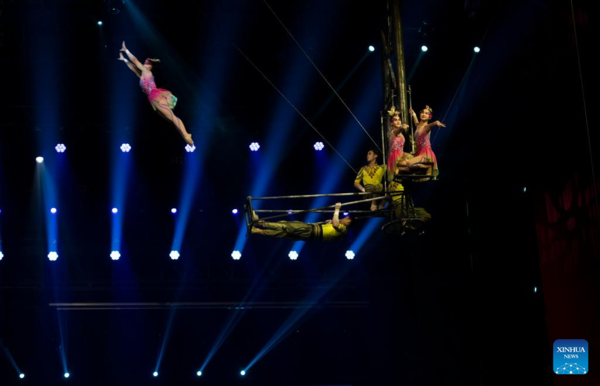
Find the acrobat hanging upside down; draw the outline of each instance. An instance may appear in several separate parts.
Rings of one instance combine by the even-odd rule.
[[[287,221],[269,222],[262,220],[252,210],[252,216],[251,233],[270,237],[283,238],[296,241],[300,240],[307,241],[311,240],[324,241],[331,241],[340,239],[347,234],[347,228],[352,225],[354,220],[350,215],[340,220],[339,213],[342,203],[336,203],[333,218],[321,223],[307,223],[299,221]]]

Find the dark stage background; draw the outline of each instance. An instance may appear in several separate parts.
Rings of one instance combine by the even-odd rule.
[[[432,140],[440,165],[440,180],[416,187],[413,198],[434,216],[424,235],[386,235],[379,230],[385,220],[363,221],[340,243],[304,245],[296,262],[286,257],[294,242],[244,236],[242,214],[232,215],[232,208],[242,209],[246,196],[351,192],[355,174],[329,146],[319,154],[311,147],[320,137],[241,54],[240,49],[356,169],[364,164],[370,140],[262,1],[154,0],[150,1],[54,0],[0,0],[0,236],[0,349],[0,384],[163,385],[600,385],[598,289],[599,226],[598,193],[592,158],[599,142],[590,101],[597,93],[592,57],[597,23],[589,1],[401,1],[406,62],[415,109],[430,105],[448,127],[433,131]],[[380,31],[385,25],[385,1],[270,1],[271,7],[373,137],[380,142],[380,114],[383,104]],[[134,76],[117,58],[122,40],[138,58],[159,57],[163,63],[155,73],[158,86],[172,91],[179,99],[176,111],[193,135],[197,149],[189,155],[176,131],[152,111]],[[590,373],[584,376],[553,375],[552,343],[557,339],[587,339],[590,344]],[[54,180],[58,261],[48,262],[48,219],[43,172]],[[121,260],[110,261],[112,213],[117,196],[122,200]],[[241,377],[239,373],[279,331],[281,340]],[[123,303],[119,307],[61,309],[55,303]],[[228,325],[229,333],[198,379],[195,375]],[[175,262],[168,257],[175,235],[181,235],[181,257]],[[275,203],[280,208],[306,209],[317,204],[309,199],[300,203]],[[242,244],[242,260],[233,261],[231,251]],[[354,245],[357,258],[348,261],[343,253]],[[128,141],[133,150],[126,156],[117,147]],[[53,150],[59,141],[68,147],[62,155]],[[258,153],[249,152],[251,141],[262,145]],[[185,212],[190,216],[185,227],[177,228]],[[33,160],[43,154],[44,171]],[[26,377],[21,381],[10,357]],[[159,377],[152,377],[160,357]],[[64,365],[72,377],[63,379]],[[483,50],[474,56],[474,44]]]

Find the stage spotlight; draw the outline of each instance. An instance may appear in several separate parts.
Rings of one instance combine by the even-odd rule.
[[[117,214],[118,213],[118,209],[116,208],[112,208],[111,212],[114,214]]]
[[[102,21],[98,21],[97,24],[98,26],[102,26],[103,24],[103,22]]]
[[[176,214],[177,213],[177,209],[176,208],[172,208],[171,211],[172,214]]]
[[[175,250],[171,251],[169,255],[172,260],[178,260],[180,256],[179,252]]]
[[[252,142],[249,146],[250,150],[254,152],[259,150],[260,146],[257,142]]]
[[[53,214],[57,213],[57,209],[56,208],[52,208],[51,207],[50,212]]]
[[[70,373],[66,372],[64,374],[64,378],[69,378],[70,377]]]
[[[293,213],[293,210],[291,209],[289,209],[287,213],[290,215],[294,214]]]
[[[195,145],[191,145],[187,144],[185,147],[186,152],[190,153],[194,152],[196,148]]]
[[[291,260],[297,260],[298,256],[298,255],[297,251],[293,251],[295,250],[289,252],[288,256],[290,259]]]
[[[534,293],[537,293],[537,287],[534,287]]]
[[[53,251],[50,251],[47,256],[50,261],[55,261],[57,260],[59,256],[58,256],[57,252]]]
[[[154,371],[156,372],[153,372],[153,376],[156,377],[158,377],[158,372]]]
[[[324,149],[324,144],[321,142],[316,142],[313,146],[316,151],[320,151]]]
[[[238,213],[238,209],[233,209],[232,212],[233,214],[237,214]]]
[[[426,52],[428,51],[428,47],[424,45],[421,47],[422,52]]]
[[[231,257],[235,260],[240,260],[241,256],[242,256],[240,252],[236,250],[234,250],[231,255]]]
[[[199,377],[203,374],[202,373],[201,371],[197,371],[196,375]]]
[[[115,261],[119,260],[121,256],[119,251],[111,251],[110,256],[113,261]]]
[[[355,256],[355,253],[353,251],[349,250],[347,251],[346,251],[345,255],[348,260],[353,260]]]
[[[0,251],[0,259],[1,261],[4,257],[3,253]]]
[[[26,374],[23,373],[19,374],[19,378],[22,379],[26,378],[25,377],[25,375]]]
[[[66,150],[66,146],[64,144],[60,143],[56,145],[55,150],[59,153],[64,153]]]
[[[375,51],[375,47],[371,45],[368,47],[368,49],[370,52],[374,52]]]
[[[526,187],[523,187],[523,193],[526,193],[527,189]]]
[[[36,157],[36,162],[38,163],[42,163],[44,160],[44,158],[40,156],[38,157]]]
[[[349,214],[349,212],[344,212],[343,214],[344,216],[348,216]]]
[[[121,151],[125,153],[126,153],[130,152],[131,148],[131,146],[127,143],[123,143],[120,147]]]
[[[240,370],[240,375],[243,376],[247,375],[246,374],[246,373],[243,369],[241,372]]]
[[[479,53],[480,52],[480,48],[476,46],[475,48],[474,46],[474,51],[475,53]]]

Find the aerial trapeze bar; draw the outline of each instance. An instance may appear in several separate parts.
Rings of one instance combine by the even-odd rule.
[[[254,210],[252,203],[252,200],[272,200],[295,199],[321,197],[333,197],[356,196],[374,194],[369,192],[359,192],[355,193],[344,193],[322,194],[299,195],[283,196],[259,197],[254,197],[248,196],[246,200],[245,211],[245,218],[247,227],[249,231],[253,222],[252,217],[252,213],[282,213],[260,219],[262,220],[269,220],[289,216],[294,214],[313,213],[329,213],[334,211],[327,209],[333,209],[336,204],[312,209],[300,210]],[[343,203],[344,206],[352,205],[369,202],[382,199],[385,196],[381,195],[376,197],[352,201]],[[352,213],[367,213],[371,211],[348,211]]]

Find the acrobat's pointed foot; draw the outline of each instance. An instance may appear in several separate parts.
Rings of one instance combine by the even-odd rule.
[[[192,135],[191,134],[188,134],[184,135],[184,138],[187,144],[192,145],[194,145],[194,143],[192,139]]]

